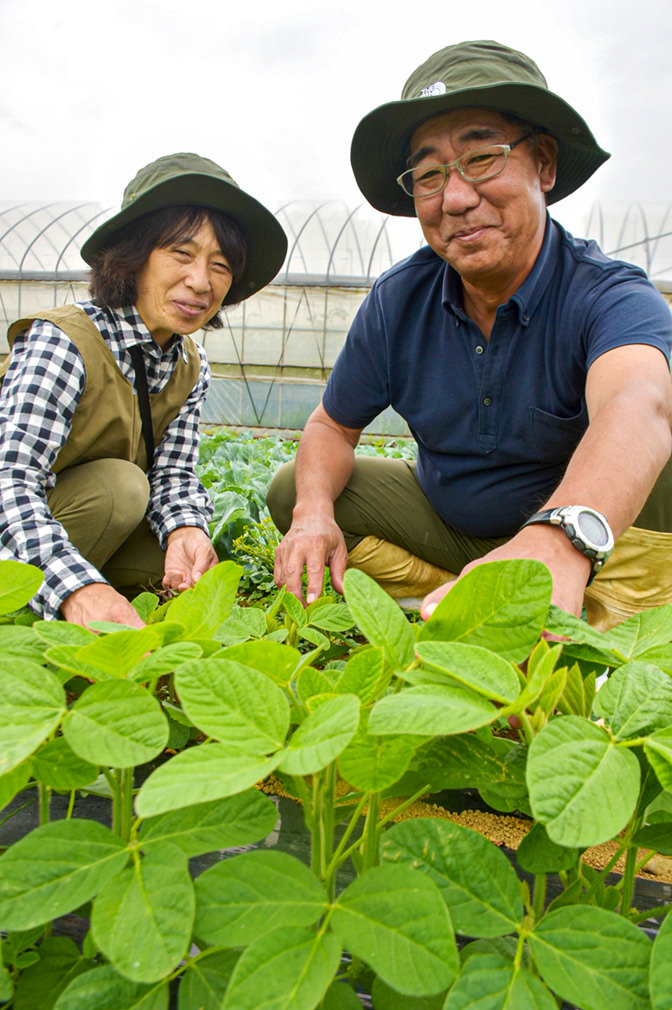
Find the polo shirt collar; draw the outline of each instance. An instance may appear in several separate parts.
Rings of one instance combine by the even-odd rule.
[[[532,269],[523,283],[508,302],[517,312],[519,322],[524,326],[528,326],[534,312],[553,277],[560,243],[560,237],[557,228],[547,211],[546,227],[541,249]],[[463,321],[467,319],[463,306],[462,284],[459,274],[446,263],[442,289],[443,306]]]

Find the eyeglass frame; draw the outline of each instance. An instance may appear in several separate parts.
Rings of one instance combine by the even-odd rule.
[[[490,144],[465,152],[452,162],[448,163],[430,163],[424,167],[429,168],[441,168],[443,172],[443,181],[440,187],[432,192],[419,195],[415,195],[406,188],[402,180],[409,173],[415,171],[415,167],[407,168],[395,180],[405,193],[413,199],[422,199],[438,195],[444,190],[449,178],[449,172],[450,168],[456,168],[462,179],[471,184],[478,184],[495,178],[503,172],[506,167],[509,155],[513,149],[526,140],[530,139],[538,134],[539,130],[532,130],[511,143],[499,144]],[[460,164],[463,159],[493,147],[502,149],[504,156],[504,161],[501,167],[491,175],[485,176],[479,179],[471,179],[466,175]]]

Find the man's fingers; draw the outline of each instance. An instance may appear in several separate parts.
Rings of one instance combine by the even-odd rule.
[[[427,595],[422,602],[420,610],[420,615],[423,620],[428,620],[438,604],[454,585],[457,580],[452,580]]]

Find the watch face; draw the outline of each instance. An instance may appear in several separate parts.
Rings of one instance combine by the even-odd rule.
[[[576,523],[582,536],[591,544],[599,548],[606,547],[609,540],[609,533],[604,524],[598,517],[587,511],[583,511],[577,516]]]

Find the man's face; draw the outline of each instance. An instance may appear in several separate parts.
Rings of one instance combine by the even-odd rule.
[[[453,166],[442,192],[415,200],[416,213],[428,245],[461,275],[464,281],[475,286],[516,288],[531,269],[543,240],[546,216],[545,193],[551,189],[555,180],[555,141],[546,135],[534,135],[532,146],[527,140],[510,152],[505,168],[500,175],[482,182],[472,183],[465,181]],[[511,143],[523,136],[524,130],[493,110],[461,109],[436,116],[421,125],[411,137],[409,167],[450,163],[466,152],[492,144]]]

